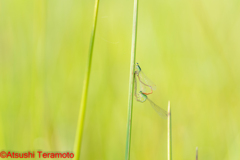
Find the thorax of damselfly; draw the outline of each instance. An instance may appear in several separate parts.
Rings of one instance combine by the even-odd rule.
[[[142,100],[141,101],[141,102],[145,102],[147,99],[147,95],[145,95],[142,91],[138,92],[140,93],[140,96],[144,99]]]
[[[136,71],[138,74],[141,70],[141,68],[137,62],[136,67]]]

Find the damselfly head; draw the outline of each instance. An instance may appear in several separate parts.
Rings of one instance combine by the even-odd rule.
[[[144,99],[145,101],[147,99],[147,95],[146,95],[141,91],[139,91],[139,93],[140,97]]]
[[[141,70],[141,69],[138,62],[137,64],[136,62],[136,69],[139,73]]]

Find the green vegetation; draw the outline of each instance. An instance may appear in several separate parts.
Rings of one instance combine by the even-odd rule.
[[[171,119],[171,115],[170,100],[168,103],[168,160],[172,160],[172,128]]]
[[[77,160],[79,160],[81,153],[82,136],[83,132],[85,115],[86,109],[86,104],[88,92],[89,81],[91,69],[92,56],[93,52],[95,36],[96,29],[97,23],[98,12],[99,4],[99,0],[96,0],[95,3],[94,18],[94,22],[91,36],[89,54],[87,68],[87,69],[84,82],[83,87],[82,95],[80,108],[79,117],[77,128],[77,131],[75,141],[75,157],[73,157]]]
[[[210,160],[214,159],[233,160],[240,159],[238,148],[240,148],[239,140],[240,102],[240,61],[240,34],[239,27],[240,23],[239,2],[232,0],[225,1],[209,0],[193,1],[187,0],[179,1],[173,0],[163,1],[139,1],[137,52],[137,59],[147,76],[156,84],[157,88],[154,93],[147,96],[155,103],[167,111],[167,102],[171,99],[172,119],[172,142],[173,159],[193,160],[195,156],[195,147],[199,146],[199,159]],[[30,0],[0,0],[0,143],[1,150],[25,151],[33,150],[52,151],[74,151],[74,145],[81,99],[89,49],[89,44],[92,27],[93,7],[96,1],[53,0],[49,1],[45,0],[38,1]],[[82,142],[81,155],[82,160],[123,160],[125,155],[128,109],[129,69],[131,48],[133,1],[112,1],[108,0],[100,2],[97,31],[92,62],[91,74],[83,134],[84,138]],[[132,122],[131,155],[131,160],[160,160],[167,159],[167,123],[158,116],[148,103],[138,103],[134,100],[134,109]]]
[[[134,92],[135,72],[135,65],[136,53],[137,35],[137,29],[138,11],[138,0],[134,0],[133,20],[132,41],[131,56],[130,73],[129,84],[128,103],[128,115],[127,128],[126,147],[125,156],[125,160],[130,160],[131,146],[131,141],[132,127],[133,103]]]

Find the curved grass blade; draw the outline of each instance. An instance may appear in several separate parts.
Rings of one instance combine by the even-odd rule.
[[[91,69],[92,57],[94,45],[95,35],[97,23],[98,12],[99,4],[99,0],[96,0],[95,2],[94,17],[94,21],[91,38],[90,41],[89,57],[88,58],[87,69],[84,82],[81,101],[79,114],[78,119],[77,131],[76,132],[75,145],[74,150],[75,148],[75,155],[74,160],[79,160],[80,158],[81,149],[82,139],[84,124],[86,107],[88,91],[89,82]]]
[[[171,112],[170,105],[170,101],[168,101],[168,160],[172,160],[172,132],[171,117]]]
[[[166,115],[168,115],[166,111],[157,105],[148,98],[147,99],[150,103],[154,110],[159,114],[161,118],[166,119],[167,119],[168,116]]]

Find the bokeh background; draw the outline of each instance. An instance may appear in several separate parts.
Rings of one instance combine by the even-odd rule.
[[[168,100],[171,100],[173,131],[173,159],[192,160],[195,156],[195,148],[199,146],[199,159],[239,160],[240,136],[240,99],[240,44],[240,1],[234,0],[155,0],[147,1],[139,0],[139,15],[137,47],[137,61],[146,75],[157,85],[157,89],[149,98],[163,108],[167,109]],[[93,21],[94,0],[0,0],[0,150],[20,152],[38,150],[47,151],[73,151],[74,142],[82,91],[84,75],[86,67],[90,38]],[[81,156],[82,160],[124,160],[125,150],[128,101],[128,84],[130,68],[131,37],[132,25],[133,1],[125,0],[100,0],[99,14],[92,65]],[[142,103],[134,102],[131,156],[131,160],[154,160],[167,159],[167,121],[160,118],[153,110],[148,102]]]

